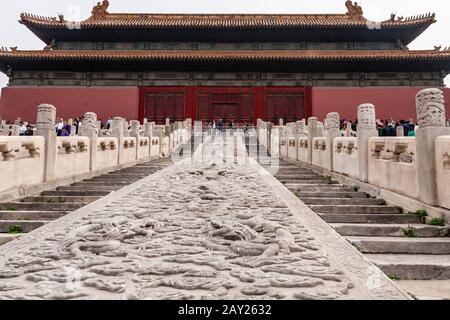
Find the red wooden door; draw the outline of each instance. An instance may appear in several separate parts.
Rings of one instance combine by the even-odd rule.
[[[265,97],[265,102],[266,120],[276,123],[280,119],[284,119],[285,122],[293,122],[302,119],[306,117],[305,101],[305,96],[303,92],[286,92],[279,91],[275,92],[266,92]]]
[[[150,92],[146,93],[145,102],[144,117],[150,121],[154,121],[158,124],[162,124],[165,123],[165,119],[168,118],[172,121],[183,121],[185,118],[185,93],[182,91],[164,91],[162,92]]]

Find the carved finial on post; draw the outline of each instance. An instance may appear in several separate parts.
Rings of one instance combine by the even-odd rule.
[[[111,135],[119,139],[119,144],[120,142],[120,140],[123,138],[124,134],[124,130],[123,119],[120,117],[114,117],[111,129]]]
[[[98,136],[97,117],[96,113],[90,112],[86,112],[84,116],[84,119],[82,123],[80,135],[83,136],[89,136],[87,137],[94,136]]]
[[[445,126],[445,105],[444,96],[442,91],[438,89],[425,89],[416,94],[416,106],[417,116],[419,128],[434,127],[440,127]]]
[[[134,120],[130,121],[130,123],[131,128],[130,131],[130,136],[132,137],[139,138],[140,134],[140,122],[136,120]]]
[[[436,161],[435,148],[435,141],[438,136],[450,135],[450,128],[446,127],[445,120],[445,104],[443,92],[438,89],[423,89],[416,96],[416,107],[418,123],[419,127],[416,133],[417,163],[420,201],[430,205],[437,205],[439,201],[437,190]]]

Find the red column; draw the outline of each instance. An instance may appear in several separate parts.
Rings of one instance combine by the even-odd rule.
[[[194,122],[196,119],[196,104],[195,100],[196,96],[196,87],[190,86],[186,88],[186,108],[185,117],[187,118],[191,118]]]
[[[312,87],[305,87],[305,119],[309,119],[308,118],[313,116],[312,103]]]
[[[142,123],[145,116],[145,87],[139,87],[139,97],[138,116],[138,120]]]

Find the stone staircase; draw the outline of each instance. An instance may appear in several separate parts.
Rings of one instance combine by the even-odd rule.
[[[57,219],[94,201],[158,171],[171,164],[170,158],[162,158],[155,160],[143,163],[76,183],[69,186],[60,187],[55,190],[49,191],[45,191],[38,195],[24,198],[12,202],[0,203],[0,245],[19,237],[24,233],[30,232],[42,226],[50,221]]]
[[[311,170],[280,160],[280,166],[276,178],[297,196],[340,234],[363,253],[366,257],[381,268],[386,274],[394,279],[423,280],[441,280],[450,279],[450,226],[433,226],[423,223],[421,218],[417,215],[403,212],[402,208],[386,205],[385,200],[372,198],[364,192],[359,192],[357,188],[342,185]]]

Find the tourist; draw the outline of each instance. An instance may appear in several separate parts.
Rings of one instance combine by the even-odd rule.
[[[28,123],[24,122],[20,122],[19,133],[20,136],[24,136],[26,131],[27,131],[27,127]]]
[[[67,122],[63,122],[63,128],[61,129],[60,136],[70,136],[71,132],[71,127]]]
[[[113,121],[111,117],[109,117],[106,123],[106,129],[109,130],[110,130],[112,125]]]
[[[34,134],[34,133],[33,129],[31,125],[27,124],[26,129],[25,133],[24,131],[24,136],[33,136]]]
[[[55,129],[57,136],[62,136],[62,131],[64,128],[64,124],[65,126],[63,119],[61,118],[59,118],[57,124],[55,125]]]
[[[243,131],[244,129],[244,133],[247,133],[248,129],[248,125],[246,121],[244,124]]]

